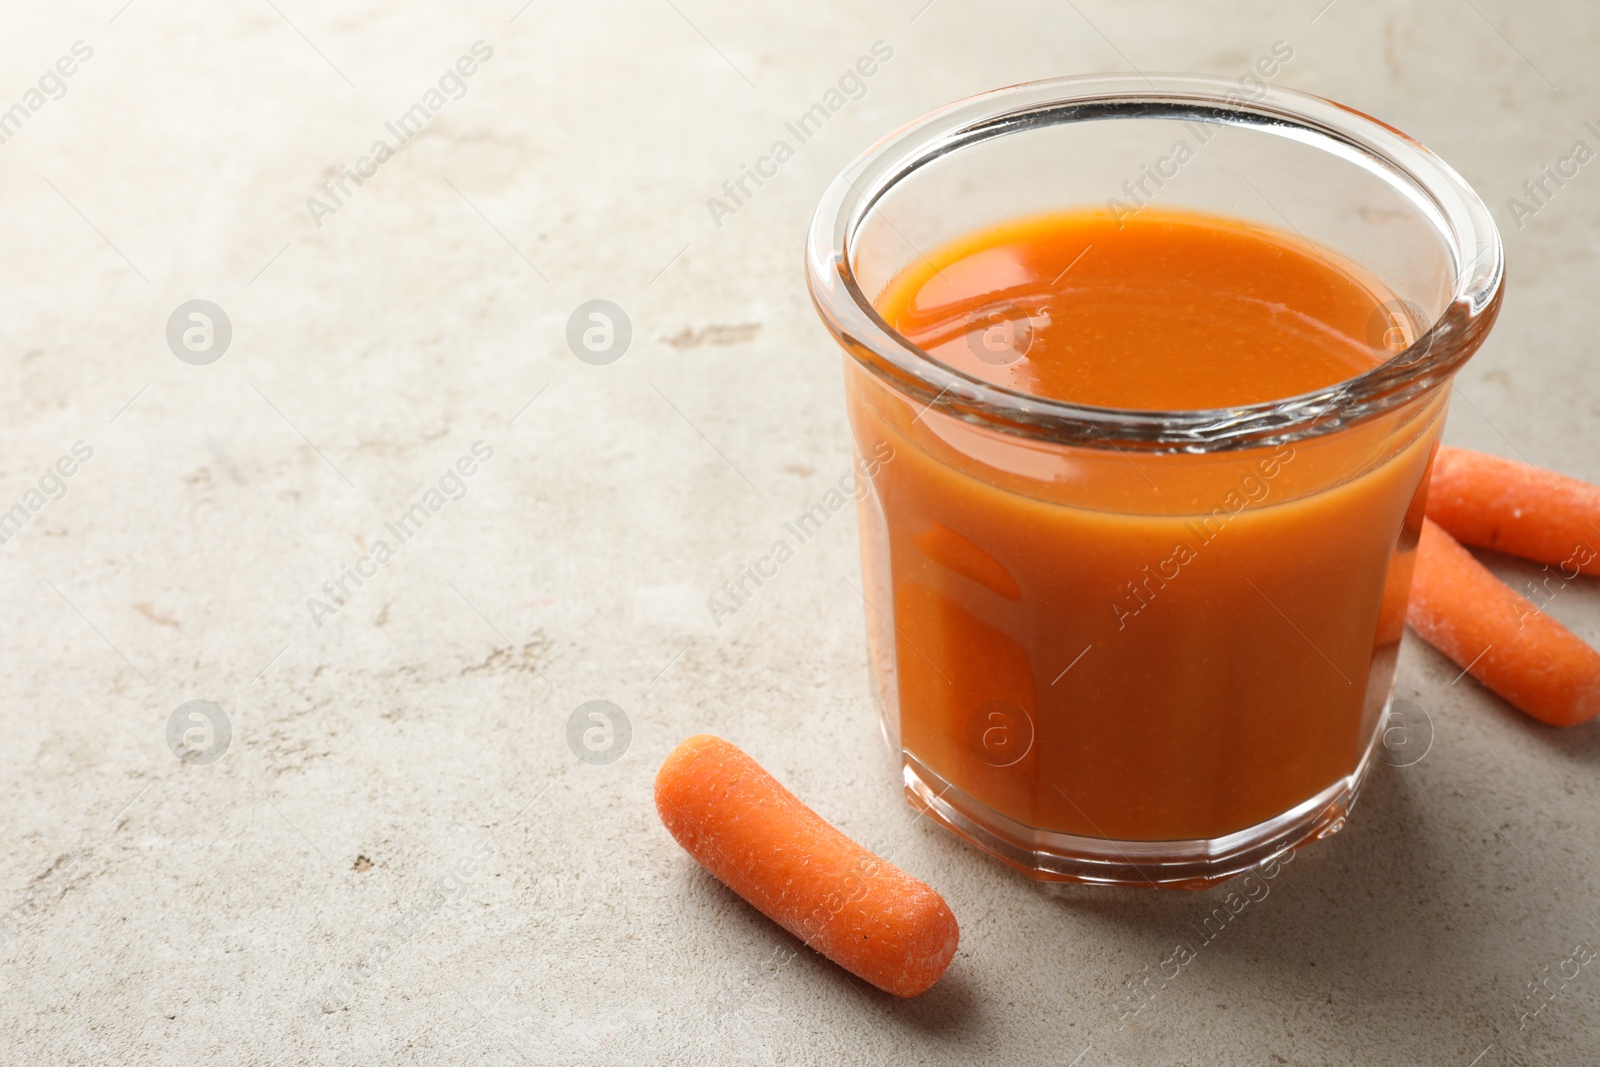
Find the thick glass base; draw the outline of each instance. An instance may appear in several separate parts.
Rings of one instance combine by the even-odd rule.
[[[1296,807],[1272,819],[1219,838],[1206,840],[1126,841],[1086,837],[1034,829],[1012,820],[959,790],[902,749],[903,783],[911,806],[1024,874],[1039,880],[1145,887],[1204,889],[1242,873],[1286,849],[1331,836],[1343,828],[1382,740],[1388,705],[1354,772]]]

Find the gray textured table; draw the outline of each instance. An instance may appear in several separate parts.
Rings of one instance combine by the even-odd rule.
[[[1427,712],[1437,736],[1421,763],[1378,768],[1345,833],[1301,853],[1209,942],[1193,932],[1223,896],[1039,886],[1009,872],[914,815],[901,801],[867,691],[853,519],[843,514],[720,628],[704,602],[848,469],[839,359],[805,297],[798,249],[812,207],[831,174],[877,135],[949,99],[1020,79],[1131,67],[1241,75],[1278,40],[1294,50],[1276,79],[1378,114],[1439,150],[1482,191],[1505,229],[1511,289],[1499,329],[1459,382],[1448,439],[1600,480],[1594,315],[1600,163],[1589,163],[1531,214],[1507,202],[1581,140],[1598,149],[1600,7],[1496,0],[1167,4],[794,3],[754,13],[719,3],[351,5],[339,14],[296,0],[217,6],[111,1],[12,8],[1,41],[0,154],[1,511],[21,503],[26,521],[0,545],[4,595],[0,839],[0,1062],[53,1063],[544,1063],[1583,1064],[1598,1058],[1600,963],[1569,963],[1600,942],[1600,731],[1553,732],[1519,716],[1408,636],[1397,691]],[[656,822],[649,800],[653,769],[678,738],[705,729],[734,738],[842,828],[940,887],[962,921],[962,949],[943,982],[913,1003],[876,994],[805,951],[692,865]],[[879,40],[893,55],[765,184],[733,204],[724,190]],[[627,353],[607,366],[575,360],[564,337],[575,307],[613,300],[633,324]],[[222,709],[231,729],[221,760],[180,763],[167,739],[176,708],[198,699]],[[569,718],[587,700],[612,700],[632,725],[610,764],[581,761],[567,742]],[[1600,642],[1600,589],[1588,579],[1562,590],[1548,610]],[[169,348],[168,318],[196,298],[225,311],[231,339],[179,314]],[[223,749],[191,708],[177,716],[177,743]],[[1174,978],[1161,967],[1179,940],[1200,945]],[[1493,560],[1518,585],[1538,568]]]

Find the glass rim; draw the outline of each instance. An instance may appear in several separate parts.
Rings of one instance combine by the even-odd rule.
[[[1272,85],[1245,95],[1235,80],[1205,75],[1155,73],[1146,75],[1076,75],[1018,84],[959,100],[912,121],[878,141],[839,173],[822,197],[806,237],[806,275],[813,302],[827,327],[857,362],[898,392],[950,416],[1028,438],[1083,446],[1203,452],[1270,445],[1326,433],[1409,402],[1445,383],[1482,343],[1500,308],[1504,268],[1501,237],[1486,204],[1457,172],[1416,140],[1373,117],[1321,97]],[[1359,375],[1298,396],[1226,408],[1163,410],[1100,407],[1045,397],[1002,386],[939,362],[885,322],[859,284],[852,261],[855,236],[879,202],[901,181],[951,152],[991,139],[1070,122],[1144,118],[1188,120],[1239,126],[1300,141],[1357,165],[1385,181],[1435,226],[1446,243],[1455,275],[1448,302],[1436,320],[1403,350]]]

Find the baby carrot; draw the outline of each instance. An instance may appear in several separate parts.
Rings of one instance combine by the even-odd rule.
[[[1600,654],[1496,578],[1435,522],[1425,519],[1418,547],[1407,618],[1413,628],[1430,644],[1520,710],[1550,725],[1572,726],[1592,718],[1600,709]]]
[[[1600,576],[1600,487],[1536,467],[1477,452],[1442,446],[1434,461],[1426,508],[1426,515],[1461,543],[1487,548],[1561,567],[1570,581],[1579,572]]]
[[[906,998],[924,992],[942,975],[957,949],[959,926],[940,894],[852,841],[810,809],[739,748],[713,735],[696,735],[682,742],[665,760],[656,777],[655,800],[662,821],[681,846],[706,869],[767,916],[822,955],[884,991]]]

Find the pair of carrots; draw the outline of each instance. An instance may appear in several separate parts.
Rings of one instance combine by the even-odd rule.
[[[1461,545],[1468,544],[1543,562],[1557,583],[1551,595],[1580,574],[1600,575],[1600,487],[1535,467],[1475,452],[1443,447],[1435,458],[1406,619],[1424,639],[1518,709],[1550,725],[1573,726],[1600,714],[1600,653],[1495,577]]]

